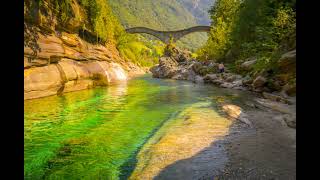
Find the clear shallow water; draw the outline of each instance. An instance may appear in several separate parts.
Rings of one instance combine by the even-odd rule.
[[[24,151],[25,161],[25,179],[125,179],[132,171],[135,165],[135,157],[141,146],[167,121],[192,104],[200,102],[209,101],[214,106],[216,101],[220,101],[224,98],[240,99],[245,97],[237,91],[217,88],[210,85],[196,85],[189,82],[169,80],[154,79],[147,75],[128,81],[127,83],[68,93],[61,96],[55,96],[25,101],[24,125],[25,135]]]

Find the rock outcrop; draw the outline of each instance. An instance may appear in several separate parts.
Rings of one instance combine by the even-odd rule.
[[[63,32],[54,34],[46,35],[39,34],[38,44],[41,50],[35,59],[30,59],[32,56],[32,50],[27,47],[24,50],[24,99],[30,99],[37,98],[90,88],[100,85],[106,85],[120,81],[126,80],[131,77],[136,75],[145,73],[145,71],[132,63],[129,63],[122,60],[116,48],[111,45],[104,46],[99,44],[92,44],[83,40],[76,34],[71,34]]]
[[[255,78],[252,84],[253,89],[257,91],[261,91],[261,88],[265,86],[263,85],[265,85],[267,81],[265,77],[261,76],[259,76]]]
[[[181,52],[177,49],[173,48],[172,53],[159,59],[159,65],[152,67],[150,70],[155,78],[170,78],[178,80],[186,80],[191,81],[197,83],[212,83],[224,88],[231,88],[243,90],[246,89],[243,83],[243,77],[232,73],[217,74],[218,70],[218,63],[211,61],[202,62],[192,59],[190,54],[186,53],[185,51]]]
[[[295,103],[289,103],[294,105],[290,105],[282,103],[268,99],[263,99],[257,98],[259,99],[255,99],[255,100],[257,103],[265,108],[268,108],[273,110],[274,111],[281,113],[281,115],[277,117],[277,118],[286,122],[287,126],[292,128],[296,128],[296,108]]]
[[[178,64],[175,59],[174,59],[171,57],[161,57],[159,60],[159,65],[150,69],[150,70],[153,74],[153,77],[160,78],[172,78],[177,72],[178,68]]]

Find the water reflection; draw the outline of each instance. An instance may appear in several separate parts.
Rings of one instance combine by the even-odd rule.
[[[215,103],[214,96],[224,96],[234,93],[204,85],[195,85],[189,82],[169,80],[154,79],[149,76],[143,77],[105,87],[68,93],[61,96],[55,96],[25,101],[24,114],[25,128],[25,179],[34,179],[49,178],[54,179],[76,179],[80,177],[98,179],[118,179],[121,172],[120,167],[132,157],[135,153],[162,124],[179,112],[197,102],[205,101]],[[199,117],[203,117],[200,112]]]
[[[127,93],[128,83],[125,81],[124,81],[113,85],[114,86],[110,86],[108,89],[109,94],[110,92],[110,96],[111,96],[115,98],[119,98],[123,96],[127,95]]]

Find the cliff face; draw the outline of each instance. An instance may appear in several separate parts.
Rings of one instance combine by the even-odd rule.
[[[119,55],[117,50],[113,46],[108,47],[88,43],[81,39],[75,34],[70,34],[62,32],[60,36],[53,34],[47,36],[41,35],[38,40],[38,43],[41,49],[36,58],[30,62],[28,58],[32,53],[31,48],[25,48],[24,67],[24,99],[30,99],[59,94],[65,92],[75,91],[84,89],[91,88],[97,85],[107,85],[119,81],[126,80],[131,77],[138,74],[143,74],[144,70],[130,62],[124,62]]]
[[[44,18],[40,12],[38,16],[42,23],[30,25],[41,30],[36,33],[38,36],[36,42],[40,50],[34,58],[34,51],[27,45],[24,50],[24,100],[43,97],[53,95],[90,88],[99,85],[107,85],[126,80],[134,75],[146,73],[143,69],[130,62],[126,62],[120,57],[119,53],[114,44],[111,43],[103,45],[98,43],[90,43],[79,36],[78,31],[72,31],[78,24],[73,26],[69,23],[66,27],[66,31],[57,28],[60,24],[56,22],[53,24],[47,23],[48,19],[54,19],[50,11]],[[43,29],[47,29],[49,31],[43,34]]]

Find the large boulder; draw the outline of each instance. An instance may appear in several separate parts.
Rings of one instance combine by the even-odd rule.
[[[253,88],[255,88],[255,89],[263,87],[267,81],[265,77],[261,76],[259,76],[255,78],[252,84]]]
[[[232,82],[234,88],[235,87],[242,87],[243,85],[242,79],[237,80]]]
[[[172,77],[172,79],[179,80],[187,80],[190,74],[192,74],[195,72],[190,72],[193,70],[189,69],[188,69],[184,67],[179,67],[176,74]]]
[[[280,59],[278,61],[279,70],[282,72],[289,73],[295,73],[296,71],[296,50],[291,50],[293,51],[290,51],[282,55]]]
[[[253,81],[253,79],[249,76],[248,75],[244,77],[243,80],[243,84],[247,86],[251,85]]]
[[[63,80],[61,76],[60,71],[57,66],[58,65],[48,65],[50,66],[38,67],[32,68],[24,70],[24,99],[31,99],[36,98],[53,95],[57,94],[58,90],[62,88],[63,84]]]
[[[229,117],[239,120],[244,123],[250,126],[251,127],[252,127],[252,123],[248,120],[246,112],[245,114],[241,107],[235,105],[229,104],[227,104],[222,106],[222,109]]]
[[[227,79],[224,79],[228,82],[232,82],[236,80],[238,78],[234,75],[231,75],[225,78]]]
[[[188,68],[191,68],[195,73],[200,74],[200,72],[202,68],[203,64],[202,66],[201,62],[195,61],[190,65],[189,66]]]
[[[206,83],[211,82],[212,82],[212,81],[217,79],[218,78],[217,74],[208,74],[206,75],[205,75],[203,79],[204,79],[204,82],[208,82]]]
[[[153,74],[153,77],[160,78],[172,78],[177,73],[178,69],[178,64],[173,58],[169,57],[161,57],[159,60],[159,65],[156,67],[150,69],[150,70]]]
[[[266,85],[270,90],[275,91],[280,91],[282,88],[281,84],[282,84],[281,82],[273,78],[269,79],[268,80],[266,84]]]
[[[252,69],[254,65],[257,61],[258,60],[254,57],[252,58],[250,58],[248,59],[240,65],[240,68],[243,70],[248,71],[252,70]]]
[[[283,85],[282,92],[282,93],[286,94],[284,95],[295,96],[296,94],[296,83],[287,83],[284,87]]]
[[[157,79],[160,75],[160,69],[159,64],[156,64],[156,65],[150,68],[149,70],[152,74],[154,78],[155,76]]]
[[[200,84],[204,83],[203,77],[202,77],[198,75],[196,75],[194,81],[195,83]]]

